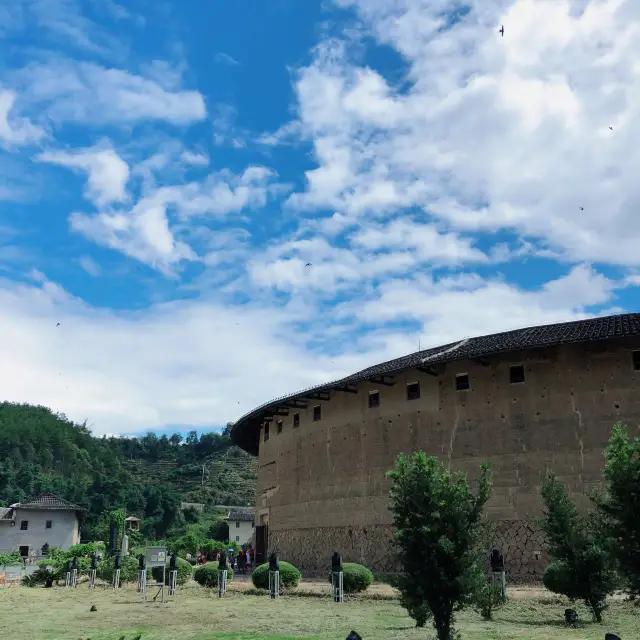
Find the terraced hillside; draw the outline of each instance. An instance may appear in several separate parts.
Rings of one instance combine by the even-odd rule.
[[[123,466],[140,482],[166,485],[179,493],[184,502],[202,502],[212,504],[254,505],[255,501],[256,480],[258,459],[233,446],[225,451],[208,456],[201,461],[185,464],[175,461],[152,461],[137,459],[123,461]]]

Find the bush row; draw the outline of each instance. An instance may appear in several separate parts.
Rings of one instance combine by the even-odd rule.
[[[194,570],[191,564],[182,558],[177,558],[177,583],[182,586],[192,577],[200,585],[207,588],[216,588],[218,584],[219,566],[217,560],[199,566]],[[354,563],[343,563],[343,585],[345,593],[353,593],[365,591],[373,582],[373,574],[367,567]],[[289,562],[280,561],[280,585],[285,588],[296,588],[301,580],[301,572]],[[121,558],[120,579],[122,583],[137,581],[139,568],[137,559],[131,555]],[[106,582],[112,582],[115,571],[115,557],[106,557],[99,563],[96,573],[97,577]],[[256,588],[266,590],[269,586],[269,564],[265,563],[255,568],[252,574],[252,582]],[[57,578],[63,578],[69,553],[65,553],[41,563],[53,565],[52,573]],[[89,569],[89,559],[79,557],[79,573],[87,573]],[[162,571],[159,566],[150,570],[154,580],[161,581]],[[42,575],[31,581],[33,585],[45,583],[45,579],[49,574],[45,572],[43,567]],[[228,581],[233,580],[233,571],[229,566],[227,577]],[[169,579],[168,562],[165,577],[167,584]]]

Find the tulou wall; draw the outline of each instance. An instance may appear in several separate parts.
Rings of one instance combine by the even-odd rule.
[[[415,371],[395,375],[393,387],[369,382],[359,384],[357,394],[334,391],[328,401],[310,400],[307,409],[291,409],[289,414],[270,423],[268,441],[264,440],[264,426],[260,439],[256,524],[268,524],[269,547],[308,574],[325,570],[334,550],[341,552],[345,561],[361,562],[379,573],[396,569],[390,537],[392,518],[388,508],[388,481],[385,476],[399,453],[423,450],[475,478],[482,462],[489,461],[492,465],[494,493],[487,507],[488,516],[497,523],[496,544],[502,548],[511,580],[524,582],[539,579],[547,563],[543,537],[533,519],[541,514],[540,483],[546,467],[556,471],[564,480],[572,498],[583,506],[587,506],[586,490],[600,485],[604,449],[613,423],[622,419],[636,432],[640,414],[639,373],[632,365],[632,351],[640,348],[640,339],[628,338],[509,353],[481,364],[463,360],[442,366],[437,377]],[[525,382],[511,385],[509,371],[511,365],[524,365]],[[407,382],[420,382],[420,399],[407,400]],[[456,391],[456,374],[469,374],[470,390]],[[379,391],[380,407],[368,408],[369,391]],[[321,420],[313,421],[313,406],[321,406]],[[294,413],[299,412],[299,426],[294,428]]]

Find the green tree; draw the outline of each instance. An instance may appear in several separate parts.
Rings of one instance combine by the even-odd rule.
[[[398,582],[403,605],[419,626],[424,626],[431,616],[439,640],[450,640],[454,633],[454,613],[472,601],[473,596],[484,580],[484,573],[480,563],[477,550],[482,534],[482,512],[492,490],[488,465],[482,465],[476,493],[472,492],[465,474],[449,472],[434,456],[429,458],[422,452],[416,452],[410,457],[400,455],[393,470],[388,475],[393,483],[390,490],[391,508],[394,515],[395,537],[402,569]]]
[[[562,482],[551,472],[547,472],[541,489],[541,493],[545,509],[540,524],[546,535],[551,560],[543,576],[544,585],[552,591],[566,596],[573,600],[582,599],[590,609],[595,620],[601,623],[607,596],[613,593],[617,585],[618,581],[613,560],[604,543],[602,522],[597,516],[597,512],[583,515],[571,501]]]
[[[640,438],[629,438],[626,425],[617,422],[613,428],[605,454],[606,463],[604,473],[606,488],[605,495],[595,501],[597,506],[604,519],[604,523],[612,552],[617,561],[621,575],[632,598],[640,597]]]
[[[255,482],[255,459],[232,445],[229,437],[219,433],[201,434],[191,432],[185,444],[179,434],[158,436],[150,434],[137,438],[93,437],[85,424],[76,424],[45,407],[4,402],[0,404],[0,507],[36,497],[45,490],[88,509],[80,531],[83,540],[103,540],[108,538],[108,512],[121,508],[141,518],[143,533],[149,537],[163,537],[184,524],[179,502],[202,502],[209,506],[216,504],[246,504],[253,501]],[[206,485],[201,482],[203,463],[209,472]],[[184,471],[195,470],[193,474]]]

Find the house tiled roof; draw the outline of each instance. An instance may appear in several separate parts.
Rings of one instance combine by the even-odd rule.
[[[7,519],[11,519],[12,508],[10,507],[0,507],[0,520]]]
[[[255,517],[255,510],[252,508],[244,508],[242,509],[234,509],[230,510],[227,519],[229,521],[254,521]]]
[[[35,499],[19,503],[16,507],[22,509],[64,510],[73,511],[85,511],[85,509],[77,505],[56,496],[50,493],[43,493]]]
[[[486,357],[525,349],[549,347],[567,344],[606,340],[615,338],[640,335],[640,313],[634,313],[532,327],[465,339],[457,342],[420,351],[370,367],[344,378],[267,402],[241,417],[233,426],[230,435],[234,444],[257,456],[260,427],[266,413],[285,403],[315,394],[349,386],[365,380],[369,380],[419,367],[427,367],[457,360]]]

